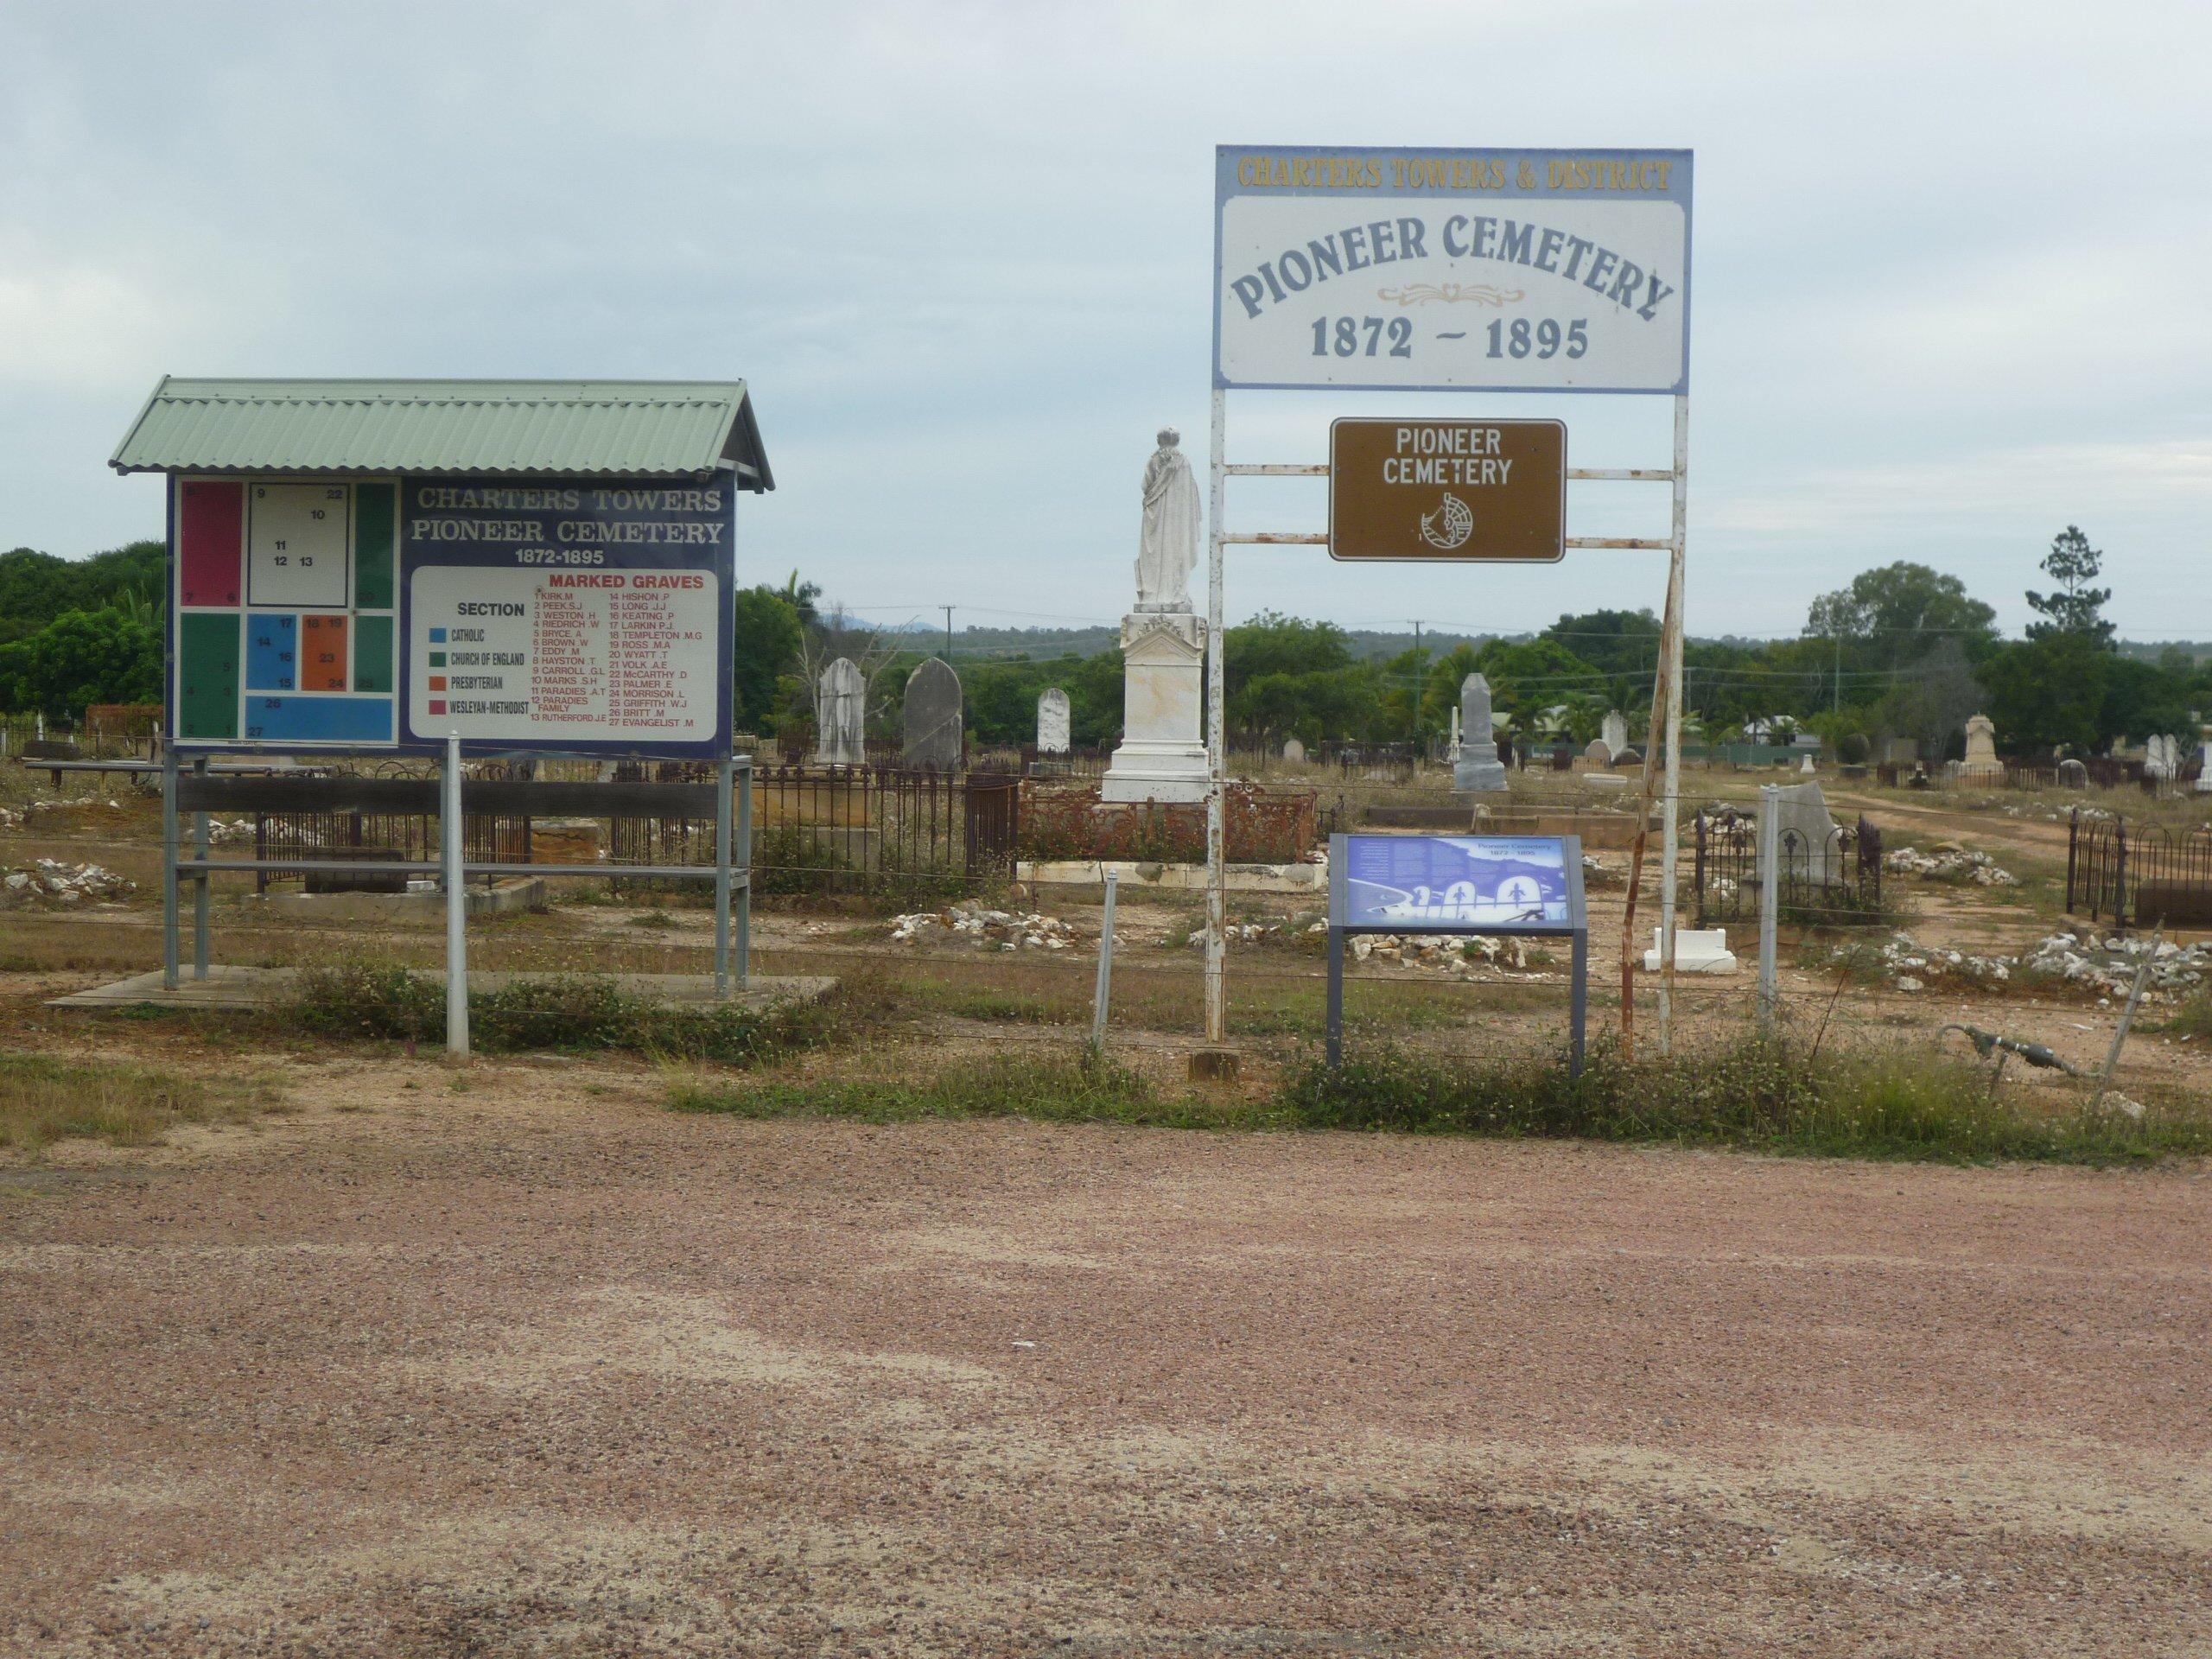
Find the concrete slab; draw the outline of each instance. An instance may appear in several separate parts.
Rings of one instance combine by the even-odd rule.
[[[257,910],[298,920],[331,920],[442,922],[447,907],[442,893],[435,891],[402,893],[313,893],[293,892],[242,896],[238,901],[243,910]],[[464,912],[468,917],[508,913],[543,907],[547,901],[543,878],[503,878],[489,888],[472,885],[466,889]]]
[[[92,1011],[145,1005],[189,1010],[252,1010],[281,1004],[296,994],[298,969],[288,968],[270,969],[211,964],[206,980],[194,980],[188,964],[175,991],[164,989],[159,969],[48,1001],[48,1007]],[[609,976],[626,995],[663,1004],[711,1004],[716,1001],[712,975],[616,974]],[[811,1000],[826,993],[837,982],[828,976],[754,976],[744,991],[734,990],[727,1001],[741,1007],[764,1008],[784,1001]],[[470,974],[471,989],[496,990],[518,982],[556,976],[500,971]],[[416,969],[422,978],[443,985],[442,969]]]

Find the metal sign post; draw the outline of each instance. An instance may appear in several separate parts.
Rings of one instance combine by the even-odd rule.
[[[467,892],[463,850],[461,740],[457,732],[448,736],[442,777],[441,824],[446,904],[447,958],[446,990],[447,1044],[448,1053],[465,1057],[470,1052],[465,936]]]
[[[1220,146],[1217,154],[1209,538],[1209,815],[1205,1005],[1208,1042],[1225,1039],[1224,747],[1223,700],[1224,562],[1227,544],[1327,546],[1325,533],[1228,531],[1224,524],[1226,477],[1329,476],[1323,464],[1229,464],[1225,432],[1228,390],[1588,392],[1673,397],[1672,463],[1662,468],[1567,468],[1568,480],[1669,482],[1673,498],[1667,537],[1562,537],[1565,549],[1668,551],[1671,616],[1661,647],[1668,673],[1659,715],[1665,732],[1659,1015],[1662,1050],[1669,1043],[1675,952],[1682,634],[1681,594],[1685,571],[1692,160],[1688,150],[1380,149]],[[1438,489],[1439,536],[1449,541],[1458,526]]]

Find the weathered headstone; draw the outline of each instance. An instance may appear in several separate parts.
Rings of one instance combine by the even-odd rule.
[[[1812,775],[1816,772],[1815,758],[1812,753],[1807,753],[1802,759],[1800,770],[1802,774]]]
[[[1959,773],[1961,783],[1968,785],[2002,783],[2005,771],[1994,749],[1994,724],[1984,715],[1977,714],[1966,722],[1966,754]]]
[[[2153,734],[2146,740],[2144,773],[2146,778],[2162,781],[2176,777],[2180,770],[2179,743],[2176,737],[2166,734]]]
[[[2069,757],[2060,760],[2057,768],[2058,781],[2061,787],[2070,790],[2080,790],[2088,788],[2088,779],[2086,766],[2081,760]]]
[[[1607,712],[1604,718],[1601,728],[1601,739],[1608,752],[1608,764],[1629,746],[1630,741],[1627,720],[1618,709]]]
[[[1840,874],[1840,842],[1820,785],[1815,782],[1778,787],[1773,791],[1778,849],[1783,879],[1828,882]]]
[[[1038,701],[1036,746],[1040,754],[1066,754],[1071,747],[1071,708],[1069,697],[1064,690],[1053,686],[1041,693]]]
[[[2195,783],[2195,792],[2212,794],[2212,722],[2200,728],[2200,739],[2198,757],[2199,774]]]
[[[950,771],[957,769],[963,757],[963,690],[957,673],[943,659],[931,656],[910,674],[905,694],[903,764],[909,767]]]
[[[1301,740],[1294,735],[1287,740],[1283,746],[1282,757],[1285,761],[1294,764],[1302,763],[1306,760],[1307,752]]]
[[[1615,749],[1601,736],[1592,741],[1585,749],[1582,758],[1592,766],[1599,769],[1609,768],[1613,763]]]
[[[1486,678],[1480,673],[1469,673],[1463,682],[1460,703],[1463,737],[1460,754],[1454,766],[1454,787],[1457,793],[1490,792],[1507,789],[1505,768],[1497,759],[1490,690]]]
[[[813,758],[816,764],[828,766],[858,766],[865,763],[864,724],[865,681],[855,664],[842,657],[831,661],[819,677],[816,702],[817,748]]]

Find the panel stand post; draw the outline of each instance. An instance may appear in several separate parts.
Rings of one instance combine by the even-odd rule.
[[[726,753],[718,762],[716,798],[715,905],[715,994],[718,1001],[729,995],[730,957],[734,758]]]
[[[1679,842],[1680,754],[1681,741],[1687,481],[1688,397],[1679,394],[1674,400],[1674,447],[1669,585],[1672,627],[1662,645],[1666,656],[1667,688],[1661,884],[1660,951],[1662,973],[1657,1001],[1658,1044],[1662,1056],[1671,1052],[1672,1006],[1676,957],[1676,908]]]
[[[204,981],[208,976],[210,899],[209,878],[203,868],[197,874],[194,893],[194,979]],[[197,857],[203,866],[210,852],[210,829],[208,814],[203,810],[194,814],[194,840]],[[194,772],[196,778],[205,779],[208,772],[208,759],[203,755],[194,759]]]
[[[1331,925],[1326,936],[1327,983],[1325,1053],[1327,1065],[1333,1070],[1342,1065],[1344,1001],[1344,934],[1339,927]],[[1331,877],[1332,883],[1339,878],[1332,868]]]
[[[1777,938],[1778,921],[1778,807],[1777,786],[1762,785],[1758,830],[1758,869],[1760,880],[1758,979],[1758,995],[1761,1034],[1765,1039],[1774,1035],[1778,992]]]
[[[1217,386],[1211,395],[1208,539],[1207,741],[1210,779],[1207,816],[1207,925],[1205,966],[1205,1008],[1207,1044],[1217,1046],[1225,1041],[1225,781],[1224,629],[1224,541],[1225,442],[1225,392]]]
[[[1105,874],[1100,950],[1096,976],[1090,1047],[1095,1053],[1103,1054],[1109,1007],[1117,880],[1116,874],[1109,870]]]
[[[1571,947],[1572,984],[1571,995],[1572,1036],[1570,1055],[1570,1081],[1580,1077],[1585,1063],[1587,1007],[1588,937],[1586,925],[1573,933]]]
[[[750,967],[749,947],[753,834],[752,823],[753,760],[751,756],[741,757],[735,806],[736,867],[742,874],[735,917],[734,967],[737,987],[741,993],[749,988]]]
[[[165,747],[162,763],[162,834],[163,863],[162,908],[162,969],[164,990],[175,991],[179,983],[179,874],[180,842],[177,803],[178,766],[175,750]]]
[[[449,734],[445,753],[440,817],[443,854],[447,929],[447,1049],[451,1055],[466,1056],[469,1052],[469,1039],[465,940],[466,892],[463,851],[461,740],[456,733]]]

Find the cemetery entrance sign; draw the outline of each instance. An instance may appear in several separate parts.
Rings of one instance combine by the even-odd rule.
[[[1217,150],[1214,385],[1217,388],[1547,391],[1687,393],[1692,159],[1688,150],[1388,149],[1224,146]]]
[[[1555,562],[1564,556],[1566,499],[1566,428],[1560,421],[1338,418],[1331,428],[1329,546],[1332,557],[1340,561]]]

